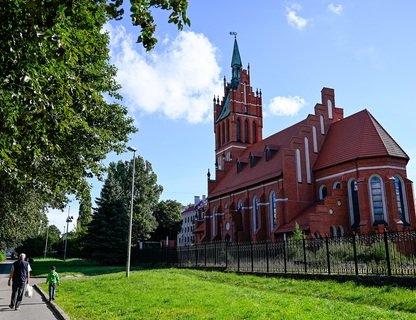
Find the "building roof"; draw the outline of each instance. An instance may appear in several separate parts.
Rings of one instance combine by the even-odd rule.
[[[387,156],[401,158],[409,160],[408,156],[380,124],[374,118],[367,109],[361,111],[332,124],[328,131],[327,136],[322,146],[317,160],[313,169],[318,170],[358,159]]]
[[[236,37],[234,40],[233,54],[232,55],[231,66],[232,68],[236,66],[241,68],[242,67],[242,63],[241,59],[237,42]]]
[[[226,92],[226,97],[222,106],[222,108],[216,120],[216,122],[218,122],[227,117],[230,113],[230,89],[231,88],[227,87]]]
[[[210,197],[214,197],[229,192],[249,186],[256,183],[279,177],[282,173],[283,167],[283,157],[284,149],[290,148],[289,147],[293,137],[296,137],[300,129],[306,122],[306,119],[275,134],[255,144],[249,145],[238,160],[245,164],[243,169],[239,172],[237,172],[237,167],[231,168],[225,172],[225,176],[221,179],[210,193]],[[268,146],[273,154],[270,160],[266,161],[265,151]],[[255,165],[250,168],[249,154],[256,155]],[[264,155],[260,158],[258,156],[260,155]]]

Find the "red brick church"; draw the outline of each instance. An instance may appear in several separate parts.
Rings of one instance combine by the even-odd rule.
[[[237,242],[279,239],[293,232],[296,224],[310,237],[341,236],[354,232],[367,233],[384,231],[415,230],[416,222],[412,182],[407,178],[406,167],[409,157],[367,109],[344,118],[344,110],[336,106],[334,90],[326,87],[321,90],[321,102],[315,105],[314,112],[301,121],[264,139],[262,135],[262,92],[253,92],[250,80],[250,68],[243,69],[237,42],[235,38],[231,65],[232,77],[228,84],[224,78],[224,95],[222,99],[214,98],[214,120],[216,167],[215,180],[208,174],[208,196],[207,209],[201,215],[195,231],[197,242],[224,240]]]

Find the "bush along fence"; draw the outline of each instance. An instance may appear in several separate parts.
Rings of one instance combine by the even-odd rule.
[[[261,242],[239,243],[216,242],[196,244],[191,246],[171,248],[156,248],[139,250],[137,257],[139,263],[161,263],[181,267],[222,269],[220,270],[251,273],[300,274],[340,275],[375,275],[398,276],[416,276],[416,232],[404,232],[392,233],[387,232],[380,234],[358,235],[335,238],[308,239],[304,238]]]

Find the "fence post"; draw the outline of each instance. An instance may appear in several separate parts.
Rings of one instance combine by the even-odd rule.
[[[176,251],[180,251],[178,253],[178,264],[181,268],[182,266],[182,260],[181,247],[179,246],[177,246],[178,250]]]
[[[204,249],[204,253],[205,267],[207,266],[207,242],[205,242]]]
[[[225,244],[225,270],[227,270],[228,266],[228,241],[226,241]]]
[[[251,248],[251,271],[253,274],[254,270],[254,258],[253,247],[253,243],[251,240],[250,244]]]
[[[237,272],[240,272],[240,249],[238,241],[237,242]]]
[[[307,273],[307,268],[306,253],[306,241],[304,237],[303,238],[303,245],[304,261],[304,272]]]
[[[283,247],[284,263],[284,273],[287,273],[287,261],[286,246],[286,240],[283,240]]]
[[[388,232],[384,231],[384,241],[386,253],[386,258],[387,268],[388,276],[391,276],[391,269],[390,258],[389,249],[387,233]]]
[[[353,249],[354,257],[355,269],[355,273],[356,275],[360,274],[358,272],[358,264],[357,255],[356,240],[356,236],[354,233],[353,238]]]
[[[197,268],[198,264],[198,246],[196,243],[195,248],[195,265]]]
[[[268,245],[268,241],[266,241],[266,259],[267,273],[269,273],[269,254]]]
[[[216,266],[217,262],[217,255],[216,242],[214,242],[214,266]]]
[[[331,273],[330,260],[329,243],[328,237],[325,238],[326,245],[326,249],[327,261],[328,275],[332,274]]]

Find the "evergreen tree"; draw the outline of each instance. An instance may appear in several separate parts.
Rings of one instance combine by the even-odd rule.
[[[132,160],[129,162],[124,162],[110,163],[108,170],[108,175],[101,192],[100,196],[97,200],[97,207],[94,211],[93,218],[88,228],[86,242],[85,246],[88,252],[88,257],[103,263],[121,263],[126,257],[130,208],[132,173]],[[151,164],[140,157],[136,157],[135,162],[135,178],[134,182],[135,186],[133,212],[132,244],[149,238],[151,233],[157,226],[153,212],[163,188],[157,184],[157,176],[152,170]]]
[[[77,232],[82,232],[86,231],[88,224],[91,222],[92,218],[92,210],[91,197],[89,193],[88,194],[88,195],[80,200],[79,211],[79,215],[77,221]]]

